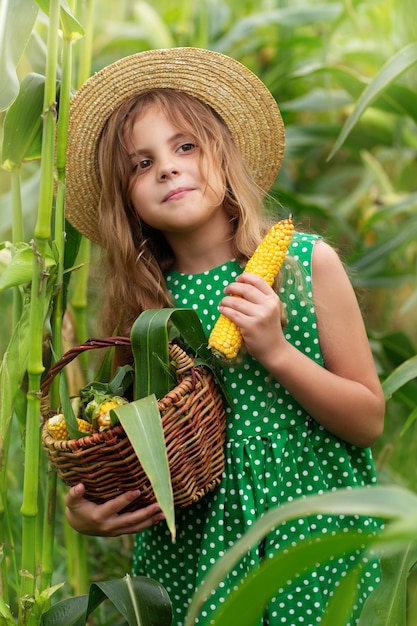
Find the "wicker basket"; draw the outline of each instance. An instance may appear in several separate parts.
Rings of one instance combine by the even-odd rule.
[[[209,368],[201,366],[194,367],[194,360],[178,344],[169,344],[169,358],[176,364],[177,384],[165,397],[158,401],[167,450],[175,507],[185,507],[197,501],[219,484],[224,466],[225,415],[222,399]],[[71,487],[81,481],[86,487],[85,497],[96,503],[102,503],[131,489],[140,489],[140,497],[124,510],[134,510],[155,502],[155,495],[147,477],[122,426],[117,425],[108,430],[78,439],[66,440],[57,440],[48,433],[45,422],[42,431],[42,442],[53,468],[64,482]],[[130,339],[121,336],[102,339],[92,339],[68,351],[49,371],[42,385],[43,404],[47,408],[42,411],[46,419],[54,413],[47,409],[50,385],[57,374],[70,362],[82,352],[91,349],[130,345]]]

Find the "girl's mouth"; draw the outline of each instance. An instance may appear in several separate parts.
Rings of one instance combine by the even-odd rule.
[[[163,202],[168,202],[166,201],[175,200],[181,198],[188,193],[192,189],[188,188],[178,188],[170,191],[166,194],[163,200]]]

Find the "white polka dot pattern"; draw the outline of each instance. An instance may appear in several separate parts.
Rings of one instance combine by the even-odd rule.
[[[163,522],[137,536],[133,564],[134,574],[151,576],[165,586],[173,604],[175,626],[181,626],[194,590],[214,563],[266,510],[307,494],[316,494],[341,488],[367,485],[377,482],[370,450],[359,449],[338,439],[317,424],[277,381],[273,380],[261,366],[246,354],[232,367],[225,366],[224,379],[233,400],[233,409],[227,410],[226,466],[222,482],[217,490],[193,506],[177,511],[177,540],[173,546]],[[318,626],[329,597],[351,565],[358,561],[359,554],[335,559],[292,581],[273,598],[256,626]],[[242,559],[205,604],[198,622],[199,626],[207,626],[213,614],[233,587],[261,561],[304,540],[339,530],[359,529],[375,532],[379,527],[377,521],[355,517],[317,515],[313,517],[285,523],[268,535],[261,546],[256,546]],[[314,360],[323,365],[312,298],[311,255],[317,236],[295,233],[289,251],[298,264],[286,263],[283,271],[284,279],[279,295],[287,310],[288,322],[285,331],[286,339]],[[208,336],[218,316],[217,308],[225,286],[241,272],[238,262],[232,261],[202,274],[188,275],[170,272],[165,279],[177,306],[196,309]],[[354,613],[348,626],[354,626],[366,597],[379,581],[379,566],[376,561],[365,564]]]

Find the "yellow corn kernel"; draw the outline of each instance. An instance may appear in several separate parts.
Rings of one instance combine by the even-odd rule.
[[[247,263],[244,272],[249,272],[262,277],[271,287],[282,265],[290,243],[294,228],[292,219],[288,218],[273,225],[269,231],[264,237]],[[229,360],[236,358],[242,346],[243,341],[240,330],[236,324],[221,314],[211,332],[208,342],[209,347],[216,353]]]
[[[112,424],[110,413],[111,410],[127,402],[125,399],[118,396],[113,397],[115,398],[104,401],[100,404],[97,420],[97,426],[100,431],[111,428]]]
[[[50,434],[56,439],[66,440],[69,439],[69,434],[65,420],[63,413],[57,414],[48,419],[47,424],[47,429]],[[92,424],[80,418],[77,418],[77,422],[79,431],[85,433],[92,433]]]

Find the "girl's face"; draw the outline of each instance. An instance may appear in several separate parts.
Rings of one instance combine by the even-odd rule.
[[[169,240],[169,235],[190,234],[205,228],[209,223],[211,229],[216,223],[223,228],[227,220],[222,204],[224,192],[224,185],[220,171],[211,163],[205,176],[201,172],[201,152],[190,132],[181,130],[171,123],[163,113],[154,107],[150,107],[134,121],[131,141],[128,145],[133,145],[131,151],[132,173],[131,201],[140,218],[147,224],[165,234]]]

